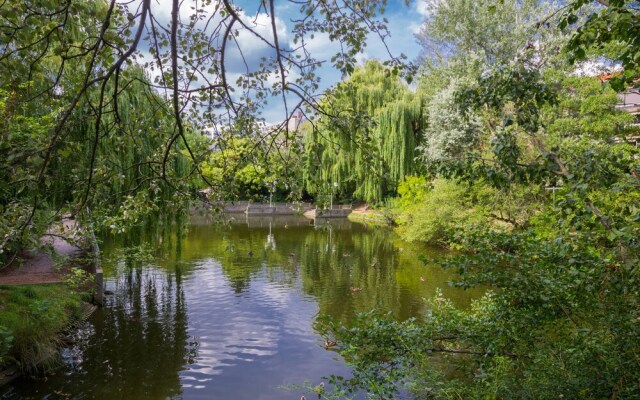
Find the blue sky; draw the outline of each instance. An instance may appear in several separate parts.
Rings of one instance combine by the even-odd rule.
[[[413,1],[408,7],[403,0],[389,0],[385,16],[389,22],[390,37],[387,39],[387,43],[394,56],[399,56],[401,53],[407,55],[409,60],[415,60],[419,55],[421,48],[416,42],[415,35],[419,30],[426,15],[426,8],[423,0]],[[341,78],[341,73],[333,67],[329,61],[331,57],[339,50],[337,43],[330,42],[328,34],[317,34],[310,43],[309,49],[315,58],[326,61],[321,69],[319,74],[322,80],[321,91],[339,82]],[[380,40],[373,33],[369,38],[364,52],[360,57],[360,61],[363,62],[368,59],[378,59],[382,61],[388,58],[387,52]],[[299,11],[294,5],[286,1],[279,1],[276,5],[279,17],[287,28],[288,33],[293,24],[291,20],[299,17]],[[277,122],[283,119],[282,106],[276,102],[265,111],[264,117],[269,122]]]
[[[413,1],[407,6],[404,0],[389,0],[383,17],[387,18],[390,35],[387,39],[387,45],[395,57],[405,53],[409,60],[415,60],[421,51],[414,36],[419,30],[426,15],[426,8],[424,0]],[[225,63],[228,74],[228,82],[232,83],[246,70],[245,61],[251,69],[258,65],[262,57],[271,55],[273,51],[253,35],[239,28],[235,46],[228,46]],[[313,39],[309,39],[307,48],[317,60],[327,60],[317,73],[321,79],[320,92],[333,85],[341,79],[341,73],[332,66],[329,60],[339,50],[339,44],[329,41],[329,34],[316,34]],[[294,24],[293,20],[300,18],[299,5],[286,0],[275,0],[276,18],[279,41],[286,46],[293,47],[291,30]],[[272,40],[270,21],[263,9],[258,12],[259,0],[237,0],[232,3],[242,8],[241,16],[246,23],[266,38]],[[370,59],[387,60],[388,55],[380,39],[371,34],[368,39],[364,53],[358,57],[360,62]],[[281,101],[271,101],[262,114],[268,123],[280,122],[287,118]],[[152,0],[152,9],[158,20],[169,21],[172,0]],[[186,0],[182,2],[181,15],[183,19],[189,18],[190,6],[197,0]],[[208,7],[213,7],[216,1],[215,1]]]

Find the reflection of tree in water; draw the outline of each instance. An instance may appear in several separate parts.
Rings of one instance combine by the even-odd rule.
[[[214,235],[210,225],[191,225],[182,256],[196,258],[208,254],[221,264],[222,271],[237,293],[246,290],[252,278],[266,267],[266,277],[281,284],[293,286],[302,274],[302,291],[318,300],[321,314],[326,314],[346,320],[356,312],[377,308],[392,311],[398,315],[401,308],[401,294],[396,281],[397,251],[390,239],[392,232],[383,228],[370,229],[362,225],[342,220],[324,224],[313,229],[303,225],[285,227],[281,225],[270,228],[268,223],[261,227],[240,225],[218,230],[218,235]],[[276,247],[271,241],[275,238]]]
[[[129,256],[117,258],[117,265],[111,266],[113,279],[106,284],[115,294],[106,298],[107,303],[94,320],[96,333],[91,340],[92,344],[85,350],[84,357],[91,360],[87,365],[87,372],[93,382],[100,382],[103,378],[104,382],[94,388],[102,392],[92,394],[95,398],[160,399],[178,396],[181,392],[180,371],[197,356],[197,343],[189,343],[187,307],[182,282],[184,272],[181,267],[182,241],[176,239],[175,230],[156,226],[120,239],[119,242],[127,244],[116,254]],[[164,258],[164,262],[172,267],[143,266],[146,262],[137,250],[140,243],[157,243],[152,255],[172,255]]]
[[[368,229],[356,225],[352,230],[334,229],[330,226],[310,232],[305,238],[300,263],[303,270],[303,288],[304,292],[317,298],[320,308],[320,314],[327,315],[346,321],[356,312],[366,311],[375,308],[397,312],[399,308],[399,289],[395,279],[396,260],[394,247],[389,238],[390,232],[385,229]]]
[[[115,282],[116,295],[109,299],[110,303],[103,311],[103,318],[96,318],[96,334],[93,339],[105,344],[92,345],[86,350],[85,357],[93,360],[87,365],[98,370],[86,370],[97,382],[96,376],[102,376],[109,384],[99,387],[103,392],[96,397],[112,398],[122,396],[133,399],[140,398],[165,398],[179,395],[181,391],[179,371],[196,356],[197,346],[187,347],[187,313],[184,293],[181,282],[181,272],[178,267],[174,274],[164,272],[160,273],[153,268],[143,268],[127,266],[127,272],[120,275]]]
[[[424,304],[421,299],[433,295],[436,285],[442,286],[450,274],[440,271],[441,275],[434,280],[434,270],[429,276],[415,251],[402,251],[393,243],[394,233],[382,227],[372,228],[345,220],[335,220],[311,228],[306,224],[274,224],[270,230],[268,221],[260,225],[254,223],[251,227],[244,223],[226,227],[213,228],[210,224],[191,225],[183,246],[182,261],[192,261],[208,256],[220,263],[222,271],[236,293],[246,291],[252,279],[264,270],[268,279],[283,285],[294,286],[301,275],[302,291],[318,300],[321,314],[328,315],[347,321],[357,312],[375,309],[391,311],[398,319],[418,315],[424,311]],[[427,277],[427,283],[420,280],[421,274]],[[277,245],[272,246],[273,239]],[[442,255],[438,252],[432,256]]]
[[[269,232],[269,228],[249,228],[245,225],[236,225],[231,229],[219,228],[215,230],[209,225],[192,225],[186,239],[183,244],[183,260],[199,259],[206,255],[213,257],[220,265],[225,276],[236,293],[241,293],[247,289],[253,276],[262,270],[264,264],[286,266],[291,244],[284,239],[283,247],[276,250],[264,248]],[[290,234],[295,235],[296,230],[290,231],[280,228],[281,234]],[[276,234],[274,236],[281,237]]]

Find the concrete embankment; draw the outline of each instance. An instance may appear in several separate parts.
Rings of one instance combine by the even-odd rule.
[[[333,218],[346,218],[352,211],[350,207],[346,206],[340,208],[326,209],[320,209],[318,208],[307,211],[304,215],[308,218],[312,219]]]
[[[209,207],[217,209],[226,214],[268,215],[300,215],[309,210],[313,209],[314,206],[310,203],[254,203],[246,201],[237,201],[235,202],[228,202],[223,204],[209,203],[205,203],[201,206],[192,207],[192,211],[197,211],[203,208]]]
[[[248,216],[303,215],[309,219],[340,218],[347,218],[352,212],[351,205],[336,205],[329,209],[325,209],[319,208],[310,203],[253,203],[246,201],[240,201],[221,204],[204,203],[203,206],[192,207],[192,215],[208,207],[215,208],[225,214],[244,214]]]
[[[310,203],[274,203],[270,204],[249,204],[246,209],[245,213],[248,215],[292,215],[301,214],[309,210],[313,207]]]

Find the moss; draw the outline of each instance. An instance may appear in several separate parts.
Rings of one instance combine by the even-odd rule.
[[[34,372],[52,367],[51,360],[58,346],[58,334],[66,329],[74,316],[78,316],[81,307],[82,295],[69,290],[68,286],[61,284],[49,284],[47,285],[12,286],[0,286],[0,363],[15,363],[25,372]]]

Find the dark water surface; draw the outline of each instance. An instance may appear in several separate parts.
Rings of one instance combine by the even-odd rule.
[[[314,226],[303,217],[240,218],[226,227],[216,226],[201,218],[195,218],[184,235],[157,234],[144,246],[130,247],[137,241],[131,239],[109,242],[103,246],[106,288],[114,293],[77,334],[77,345],[62,352],[67,366],[56,374],[40,380],[21,379],[0,390],[1,399],[300,399],[301,390],[283,390],[282,385],[321,382],[323,375],[336,374],[349,375],[349,370],[336,353],[325,349],[323,340],[314,330],[314,322],[319,315],[328,315],[346,322],[356,313],[373,309],[390,312],[398,318],[419,317],[425,313],[424,298],[432,296],[438,287],[459,305],[466,305],[477,293],[464,292],[447,286],[452,274],[433,266],[426,267],[419,259],[420,255],[430,258],[445,256],[441,251],[399,241],[391,230],[338,220]],[[150,246],[149,242],[161,242],[161,246]]]

